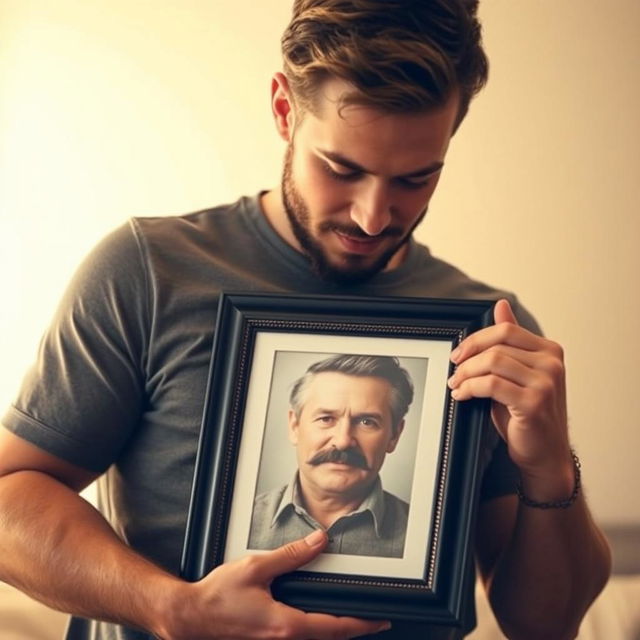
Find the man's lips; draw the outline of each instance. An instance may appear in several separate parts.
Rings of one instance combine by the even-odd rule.
[[[382,235],[370,237],[356,237],[336,231],[334,231],[344,249],[350,253],[365,255],[373,253],[382,245],[386,237]]]

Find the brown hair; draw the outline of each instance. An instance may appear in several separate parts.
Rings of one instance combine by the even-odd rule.
[[[481,28],[476,16],[478,0],[294,0],[292,19],[282,37],[284,69],[295,102],[301,109],[314,111],[318,92],[324,82],[331,77],[343,79],[353,85],[355,90],[342,96],[340,108],[354,104],[364,105],[388,112],[419,112],[443,105],[455,90],[460,91],[460,107],[457,124],[464,118],[471,99],[484,86],[489,66],[481,44]]]

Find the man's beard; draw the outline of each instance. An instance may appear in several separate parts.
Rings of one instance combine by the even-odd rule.
[[[408,232],[404,233],[402,229],[390,226],[375,237],[390,237],[399,238],[398,242],[369,264],[366,263],[367,256],[352,254],[344,256],[344,266],[338,266],[331,263],[321,243],[313,237],[310,224],[310,215],[307,205],[294,183],[292,173],[292,165],[293,145],[287,146],[282,181],[282,198],[285,211],[295,237],[310,260],[313,271],[323,279],[345,285],[358,284],[370,278],[386,267],[389,261],[404,244],[408,242],[414,229],[422,220],[426,214],[426,207]],[[337,231],[353,238],[371,238],[356,225],[348,225],[326,221],[319,224],[318,233]]]

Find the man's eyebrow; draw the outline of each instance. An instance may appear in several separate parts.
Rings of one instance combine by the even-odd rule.
[[[353,414],[352,419],[357,420],[369,418],[381,421],[385,418],[382,413],[374,412],[360,412],[362,413]]]
[[[319,153],[328,159],[336,163],[355,171],[367,174],[373,173],[357,163],[347,158],[340,153],[326,150],[318,149]],[[444,164],[441,160],[408,173],[395,176],[397,178],[402,178],[425,177],[441,170]]]
[[[314,409],[313,408],[312,415],[327,414],[334,414],[338,412],[334,409],[330,409],[322,407],[318,407]]]
[[[375,419],[380,421],[384,419],[384,414],[379,412],[371,411],[365,411],[361,412],[352,414],[352,420],[359,420],[365,418],[370,418]],[[337,411],[339,410],[319,407],[312,411],[312,415],[335,415],[341,412]]]

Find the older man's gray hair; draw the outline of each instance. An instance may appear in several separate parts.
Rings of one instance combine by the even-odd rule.
[[[307,393],[310,383],[317,374],[324,372],[337,372],[347,375],[365,377],[377,377],[387,380],[391,386],[391,408],[392,426],[394,431],[406,414],[413,399],[414,391],[413,384],[409,375],[405,369],[401,367],[396,357],[346,354],[338,354],[312,364],[303,375],[294,383],[290,396],[290,404],[298,420],[307,398]]]

